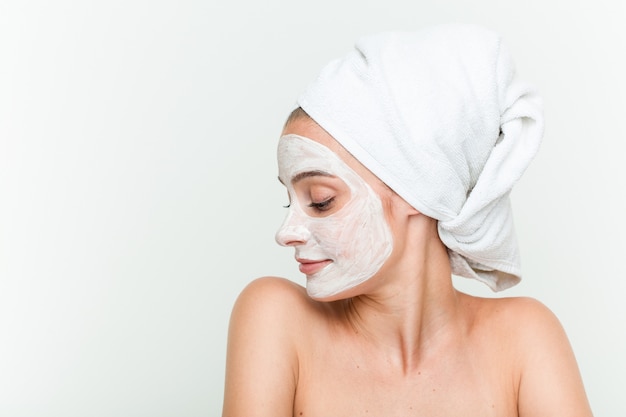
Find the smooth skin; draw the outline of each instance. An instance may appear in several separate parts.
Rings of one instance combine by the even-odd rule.
[[[437,233],[437,222],[415,210],[357,161],[323,129],[308,117],[299,117],[287,123],[284,131],[313,139],[334,151],[380,195],[394,239],[393,252],[378,272],[367,281],[330,299],[312,300],[304,288],[285,279],[268,277],[255,280],[243,290],[233,309],[229,332],[223,417],[277,417],[300,416],[321,417],[392,416],[459,416],[586,417],[592,415],[573,353],[562,327],[554,315],[539,302],[526,298],[483,299],[463,294],[453,289],[448,254]],[[315,178],[297,184],[299,195],[309,195],[320,187]],[[337,187],[338,201],[343,198],[341,187]],[[295,240],[288,244],[294,247],[303,243]],[[341,208],[339,203],[328,214]]]

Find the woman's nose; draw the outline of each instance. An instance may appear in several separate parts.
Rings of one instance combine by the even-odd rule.
[[[275,235],[275,239],[278,244],[282,246],[294,246],[304,244],[307,242],[310,237],[310,232],[303,222],[298,220],[298,216],[294,216],[291,211]]]

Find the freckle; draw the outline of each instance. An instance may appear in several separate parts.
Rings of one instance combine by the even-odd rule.
[[[303,412],[300,412],[299,415],[303,415]]]
[[[418,371],[418,375],[421,375],[421,371]]]
[[[435,389],[431,390],[434,392],[437,390]]]

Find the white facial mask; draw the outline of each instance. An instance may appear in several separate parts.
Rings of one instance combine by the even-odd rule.
[[[373,276],[388,258],[392,250],[392,235],[385,218],[381,199],[363,179],[328,148],[312,140],[296,135],[287,135],[280,138],[278,149],[279,178],[286,185],[290,198],[289,211],[283,224],[276,235],[276,241],[282,246],[295,246],[296,258],[312,261],[331,260],[323,269],[307,275],[307,292],[313,298],[321,299],[331,297],[359,285]],[[307,171],[320,171],[338,178],[346,184],[350,191],[350,198],[340,209],[325,217],[312,217],[305,213],[306,206],[312,201],[300,201],[291,182],[296,175]]]

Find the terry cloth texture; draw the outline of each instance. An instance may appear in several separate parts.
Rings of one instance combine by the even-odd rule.
[[[438,220],[439,235],[450,252],[452,272],[456,275],[478,279],[496,291],[515,285],[521,278],[521,268],[509,197],[513,185],[519,179],[538,149],[543,131],[542,103],[534,88],[517,78],[511,57],[497,34],[475,25],[440,25],[417,32],[392,32],[362,38],[345,57],[330,62],[299,98],[297,103],[356,158],[417,210]]]

